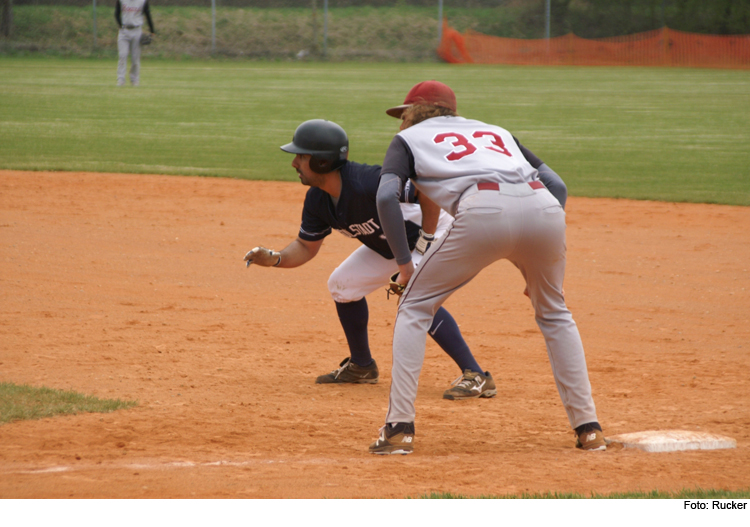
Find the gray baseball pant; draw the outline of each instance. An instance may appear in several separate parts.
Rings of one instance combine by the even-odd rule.
[[[119,30],[118,37],[118,58],[117,85],[121,86],[125,84],[128,55],[130,55],[131,60],[130,79],[132,86],[139,86],[141,49],[140,40],[142,29],[140,26],[133,29],[123,28]]]
[[[394,330],[392,381],[386,423],[414,422],[418,381],[425,354],[426,335],[436,311],[449,296],[476,276],[483,268],[500,259],[508,259],[520,270],[526,281],[528,293],[534,308],[536,321],[545,339],[549,359],[558,391],[572,428],[598,420],[591,392],[583,346],[577,327],[565,303],[562,291],[566,260],[565,213],[555,198],[545,188],[534,190],[528,183],[513,185],[500,184],[498,190],[478,190],[475,184],[462,195],[453,226],[424,256],[401,299]]]

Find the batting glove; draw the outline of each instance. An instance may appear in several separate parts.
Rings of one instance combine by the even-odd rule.
[[[280,253],[263,247],[255,247],[245,255],[244,260],[246,263],[246,268],[253,263],[266,267],[280,265],[281,257]]]
[[[435,240],[435,235],[426,233],[420,228],[419,237],[416,244],[415,248],[418,253],[424,255]]]

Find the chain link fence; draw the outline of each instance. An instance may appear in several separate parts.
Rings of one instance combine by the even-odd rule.
[[[144,50],[145,55],[169,57],[228,57],[278,60],[439,61],[436,50],[440,41],[443,16],[459,32],[470,30],[487,35],[520,39],[554,38],[571,33],[584,38],[602,38],[654,30],[665,26],[682,31],[715,34],[750,34],[750,0],[524,0],[149,0],[157,37],[154,44]],[[0,53],[38,53],[92,56],[112,56],[116,54],[117,29],[114,17],[115,0],[0,0],[2,17],[0,24]]]
[[[329,7],[324,0],[308,1],[303,8],[299,2],[280,0],[289,7],[244,7],[239,0],[219,0],[212,6],[210,0],[204,0],[201,5],[163,5],[162,0],[151,3],[150,9],[156,32],[155,42],[144,50],[144,54],[174,58],[187,57],[204,58],[212,56],[278,60],[322,60],[436,61],[439,29],[437,7],[405,6],[366,6],[338,7],[337,0],[331,0]],[[97,0],[97,6],[33,4],[16,4],[13,9],[13,27],[9,36],[0,39],[0,50],[9,53],[43,52],[53,54],[108,56],[116,53],[117,26],[114,17],[114,0]],[[77,0],[65,0],[68,4],[81,2]],[[183,3],[199,3],[193,0],[182,0]]]

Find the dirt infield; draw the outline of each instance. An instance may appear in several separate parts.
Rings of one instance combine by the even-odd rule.
[[[139,400],[137,408],[109,414],[88,414],[0,425],[0,498],[400,498],[438,491],[474,496],[553,491],[581,493],[694,488],[746,489],[750,472],[750,208],[570,197],[568,204],[568,266],[565,295],[582,333],[598,412],[606,434],[668,429],[711,431],[737,439],[737,449],[657,453],[621,448],[590,454],[576,451],[520,274],[506,262],[494,264],[447,302],[480,363],[498,379],[497,398],[456,402],[441,399],[442,392],[460,372],[433,342],[429,342],[417,403],[417,441],[414,455],[381,457],[366,453],[385,416],[390,380],[390,340],[396,302],[377,291],[369,297],[372,349],[382,371],[380,384],[356,386],[314,385],[314,378],[333,369],[348,353],[326,285],[328,275],[358,244],[335,233],[327,239],[318,257],[299,269],[244,268],[242,256],[258,243],[280,249],[296,236],[305,189],[301,184],[155,176],[0,171],[0,381],[72,390],[101,397]]]

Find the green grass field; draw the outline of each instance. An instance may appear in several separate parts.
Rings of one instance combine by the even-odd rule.
[[[457,93],[460,114],[505,126],[565,179],[571,195],[750,205],[750,71],[637,68],[568,68],[492,66],[454,66],[439,64],[383,64],[144,60],[141,87],[116,88],[114,60],[36,57],[0,57],[0,169],[86,171],[172,174],[297,181],[290,157],[278,148],[290,140],[297,124],[310,118],[326,118],[337,122],[349,131],[352,160],[379,164],[399,123],[383,113],[387,107],[401,102],[409,87],[423,79],[438,79],[452,86]],[[722,491],[696,489],[670,494],[648,492],[596,497],[631,498],[748,498],[750,490]],[[579,498],[592,496],[542,495],[524,498]],[[450,495],[429,495],[422,498],[462,498]]]
[[[122,409],[127,409],[138,405],[136,401],[128,401],[101,399],[92,396],[88,396],[71,391],[58,390],[42,387],[35,387],[5,382],[0,382],[0,425],[16,421],[40,419],[61,415],[95,412],[100,413],[107,413]]]
[[[457,93],[460,114],[502,125],[565,178],[571,195],[750,205],[750,71],[690,69],[456,66],[442,64],[294,63],[235,61],[191,61],[143,60],[141,87],[115,88],[116,62],[93,59],[1,57],[0,66],[0,169],[125,172],[217,176],[253,179],[296,180],[289,158],[277,148],[290,140],[297,124],[310,118],[326,118],[340,123],[350,134],[352,160],[379,164],[398,123],[385,115],[384,108],[401,101],[413,83],[434,78],[451,85]]]

